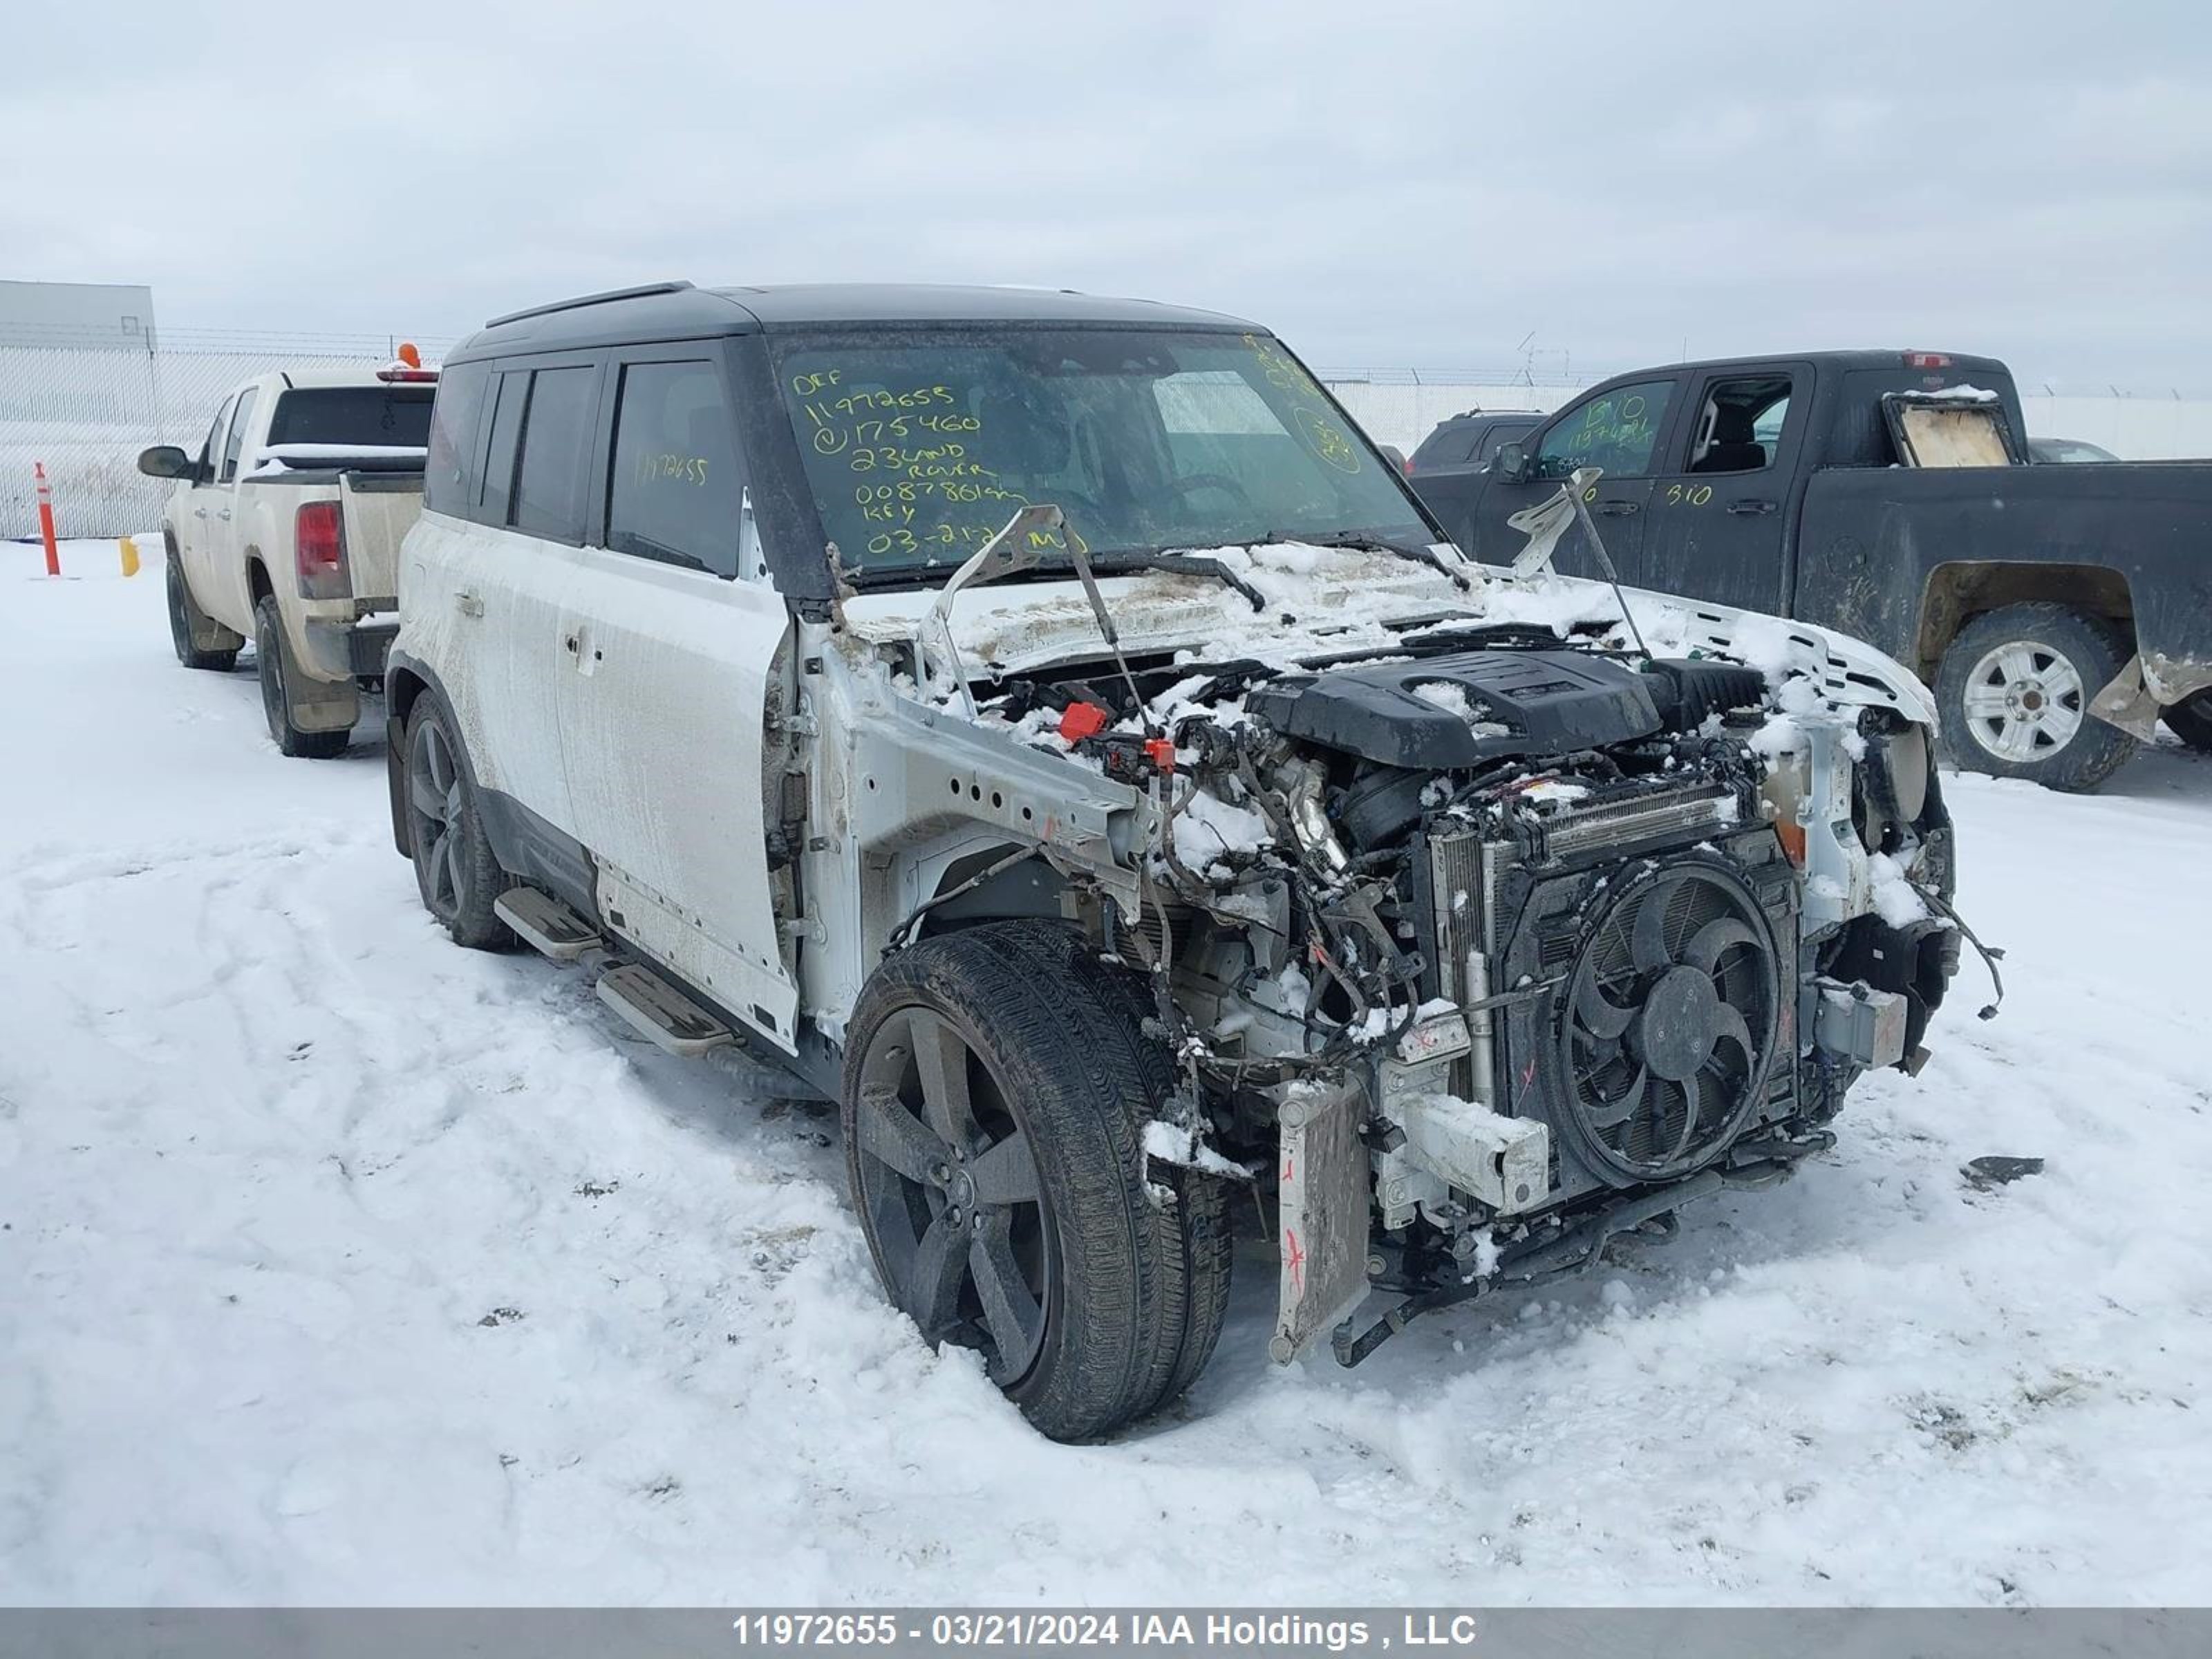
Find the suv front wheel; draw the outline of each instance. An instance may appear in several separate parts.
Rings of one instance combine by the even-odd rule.
[[[854,1203],[885,1290],[933,1345],[948,1341],[980,1349],[993,1378],[1041,1431],[1058,1440],[1091,1439],[1158,1409],[1185,1389],[1212,1354],[1226,1305],[1231,1248],[1222,1182],[1181,1166],[1147,1166],[1143,1129],[1173,1094],[1175,1073],[1164,1046],[1143,1034],[1139,983],[1096,958],[1071,927],[1036,921],[989,923],[921,942],[894,956],[866,985],[850,1027],[842,1090],[843,1124]]]

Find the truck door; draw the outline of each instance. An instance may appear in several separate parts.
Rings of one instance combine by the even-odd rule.
[[[208,586],[195,587],[194,592],[207,595],[202,603],[210,614],[251,638],[254,633],[251,589],[244,565],[238,481],[240,472],[258,463],[258,454],[246,454],[246,441],[262,413],[258,387],[247,387],[239,398],[212,483],[205,491],[208,515],[204,523],[207,532],[204,555],[208,562]],[[287,580],[291,572],[270,572],[271,581]]]
[[[214,483],[238,397],[234,392],[221,404],[200,454],[198,469],[173,511],[179,557],[192,594],[205,611],[214,593],[209,547],[218,521],[216,517],[217,501]]]
[[[580,552],[562,629],[568,660],[556,699],[574,831],[598,863],[599,910],[607,925],[785,1048],[793,1047],[798,992],[786,969],[768,861],[763,732],[771,676],[787,672],[787,608],[760,569],[739,570],[745,479],[732,416],[733,390],[720,346],[695,342],[618,350],[594,453],[606,458],[604,523]]]
[[[1521,441],[1528,467],[1518,481],[1494,471],[1474,510],[1470,556],[1485,564],[1510,565],[1526,539],[1506,523],[1511,515],[1555,494],[1560,482],[1582,465],[1598,465],[1603,473],[1589,498],[1589,511],[1623,582],[1641,584],[1642,543],[1652,485],[1651,473],[1673,424],[1680,389],[1680,376],[1654,376],[1600,386],[1551,417],[1536,433]],[[1604,573],[1584,537],[1578,531],[1562,539],[1553,568],[1570,575],[1601,578]]]
[[[1709,371],[1698,376],[1653,486],[1644,543],[1644,586],[1750,610],[1786,615],[1790,603],[1790,546],[1796,519],[1793,489],[1810,413],[1812,372],[1808,364],[1781,363]]]

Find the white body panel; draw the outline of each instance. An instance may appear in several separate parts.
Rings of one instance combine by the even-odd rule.
[[[794,1035],[797,991],[784,967],[767,872],[763,738],[767,678],[789,625],[785,604],[770,587],[589,547],[576,553],[563,596],[563,646],[552,680],[569,788],[564,829],[591,850],[601,870],[600,908],[612,927],[789,1049]]]
[[[558,828],[568,829],[568,782],[558,725],[556,689],[570,659],[563,625],[568,584],[574,571],[574,550],[516,532],[425,513],[407,541],[398,586],[405,648],[440,675],[480,786],[510,796]]]

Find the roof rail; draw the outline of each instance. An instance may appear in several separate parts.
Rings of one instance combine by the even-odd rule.
[[[611,290],[573,298],[514,312],[489,319],[483,326],[489,328],[526,319],[606,302],[686,291],[694,288],[689,281],[675,280]]]

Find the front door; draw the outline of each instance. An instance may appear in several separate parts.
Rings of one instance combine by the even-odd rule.
[[[1540,431],[1522,441],[1531,463],[1525,481],[1516,484],[1494,477],[1477,507],[1471,556],[1486,564],[1510,566],[1527,539],[1506,522],[1510,516],[1547,498],[1580,466],[1597,466],[1602,475],[1585,498],[1607,553],[1624,584],[1639,584],[1644,528],[1651,496],[1651,472],[1674,413],[1679,384],[1675,378],[1656,378],[1599,387],[1553,416]],[[1602,579],[1606,573],[1586,534],[1577,527],[1560,540],[1553,567],[1564,574]]]
[[[1808,366],[1781,363],[1707,373],[1692,387],[1686,414],[1668,444],[1663,469],[1653,481],[1644,544],[1644,586],[1757,611],[1786,616],[1790,601],[1788,544],[1795,524],[1790,489],[1808,420],[1812,375]]]
[[[720,352],[696,343],[618,352],[594,453],[608,457],[604,523],[578,556],[562,630],[571,656],[557,700],[574,830],[599,866],[599,905],[605,924],[789,1051],[795,1044],[797,990],[787,970],[767,857],[770,779],[763,775],[763,729],[770,678],[787,675],[787,608],[758,568],[739,571],[745,486]]]

